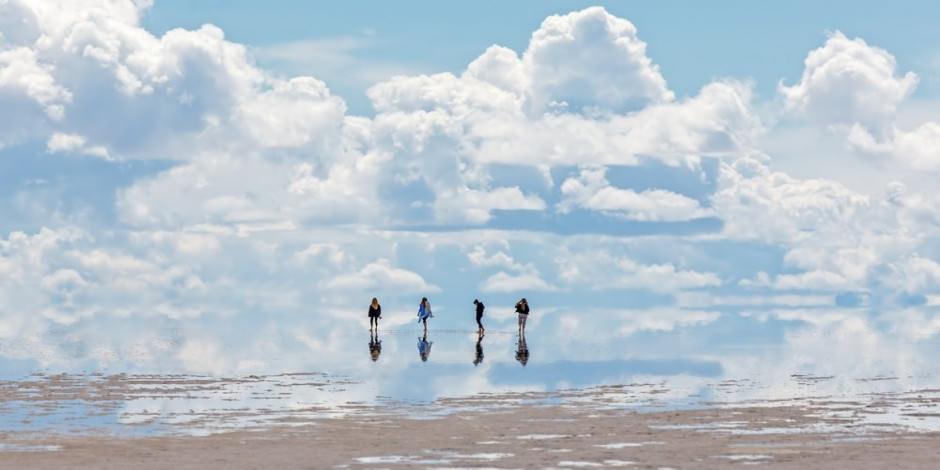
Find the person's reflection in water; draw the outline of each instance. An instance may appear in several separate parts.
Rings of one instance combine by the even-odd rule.
[[[422,361],[425,362],[427,361],[430,353],[433,342],[428,341],[427,335],[427,331],[425,331],[424,336],[418,339],[418,349],[419,355]]]
[[[478,335],[478,339],[476,343],[476,347],[475,358],[472,365],[476,366],[482,363],[484,357],[482,345],[482,341],[484,336],[481,331]]]
[[[374,333],[370,331],[370,339],[369,348],[371,360],[375,362],[378,360],[381,353],[381,342],[378,337],[377,329]]]
[[[516,360],[519,361],[524,367],[527,363],[529,358],[529,350],[527,346],[525,337],[523,332],[519,337],[516,354]]]

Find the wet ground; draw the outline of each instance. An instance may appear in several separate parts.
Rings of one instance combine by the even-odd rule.
[[[409,321],[385,321],[376,338],[359,326],[324,331],[312,325],[281,325],[284,319],[265,319],[262,326],[268,336],[267,355],[258,355],[258,343],[240,342],[223,329],[195,340],[182,328],[158,328],[138,334],[166,347],[138,357],[110,342],[108,367],[89,368],[91,353],[103,354],[83,343],[73,360],[37,366],[8,359],[0,388],[0,459],[36,467],[63,461],[102,464],[80,459],[113,451],[116,462],[139,454],[164,457],[138,461],[142,467],[168,461],[159,451],[199,437],[180,453],[225,449],[235,443],[269,453],[272,440],[300,447],[280,449],[292,456],[320,441],[318,453],[333,465],[396,467],[463,466],[524,467],[529,465],[563,467],[665,466],[794,465],[811,456],[832,463],[847,449],[871,448],[872,443],[895,442],[893,449],[932,439],[940,427],[940,379],[931,360],[939,350],[931,334],[907,330],[894,316],[852,309],[744,312],[656,311],[574,313],[550,312],[530,323],[523,342],[509,318],[494,318],[482,340],[473,329],[442,321],[433,324],[427,336]],[[364,449],[356,442],[373,430],[395,439],[380,439]],[[192,363],[217,365],[216,370],[201,370]],[[403,438],[401,434],[421,436],[426,443]],[[454,442],[440,441],[443,428]],[[926,308],[917,315],[935,315]]]
[[[0,464],[18,468],[59,468],[63,466],[93,466],[97,468],[202,468],[206,465],[229,468],[614,468],[712,468],[745,465],[786,468],[930,468],[936,458],[935,444],[940,434],[897,419],[930,420],[924,411],[940,404],[940,393],[924,391],[914,394],[880,394],[853,401],[818,398],[717,405],[701,408],[643,412],[623,407],[623,397],[656,395],[647,383],[541,393],[505,393],[439,401],[433,405],[391,406],[348,405],[330,411],[311,407],[288,410],[194,410],[161,416],[163,433],[130,437],[127,429],[141,424],[126,423],[117,435],[104,431],[66,435],[43,432],[6,435]],[[174,393],[184,397],[188,388],[196,395],[239,383],[236,379],[222,382],[182,384]],[[255,384],[283,384],[283,377],[266,377]],[[218,431],[204,436],[182,435],[196,429]],[[108,387],[137,380],[120,378]]]

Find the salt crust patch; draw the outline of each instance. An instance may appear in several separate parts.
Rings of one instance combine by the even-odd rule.
[[[63,448],[58,445],[28,444],[4,443],[0,443],[0,452],[52,452],[59,451]]]
[[[772,456],[767,455],[755,454],[735,454],[733,455],[723,455],[718,457],[730,460],[737,461],[752,461],[767,460],[772,459]]]
[[[358,462],[364,464],[383,464],[402,463],[410,460],[416,457],[410,457],[394,455],[388,456],[361,457],[354,459]]]
[[[593,445],[596,447],[608,449],[620,449],[632,447],[640,447],[650,445],[661,445],[665,443],[661,441],[648,441],[646,442],[627,442],[619,443],[599,444]]]
[[[488,460],[497,460],[514,456],[514,454],[510,453],[483,453],[467,454],[449,453],[444,455],[446,458],[461,459]]]
[[[613,467],[620,467],[633,465],[636,463],[632,461],[612,460],[605,460],[602,462],[578,461],[560,461],[557,465],[561,467],[586,468]]]

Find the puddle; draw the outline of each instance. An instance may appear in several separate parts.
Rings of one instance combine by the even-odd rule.
[[[640,447],[654,445],[661,445],[665,442],[657,441],[650,441],[648,442],[629,442],[621,443],[599,444],[594,445],[594,447],[609,449],[619,449],[635,447]]]
[[[636,465],[636,462],[632,461],[619,460],[613,459],[608,459],[600,462],[584,461],[560,461],[556,466],[570,468],[594,468],[617,467],[623,467]]]
[[[213,353],[241,361],[250,372],[226,374],[183,373],[176,366],[158,367],[130,357],[117,372],[50,367],[39,373],[16,375],[23,363],[0,363],[0,432],[23,434],[199,435],[244,429],[305,426],[325,418],[372,419],[378,427],[388,416],[431,421],[458,411],[473,420],[473,413],[489,413],[521,406],[578,406],[596,410],[587,419],[602,417],[610,410],[645,412],[693,410],[707,408],[799,406],[819,422],[809,426],[777,421],[753,422],[736,410],[731,420],[685,423],[666,428],[748,435],[824,432],[847,438],[888,430],[926,432],[940,430],[940,377],[927,360],[908,362],[925,366],[900,375],[885,367],[868,370],[855,363],[852,354],[829,350],[822,356],[779,342],[793,321],[741,314],[716,315],[711,323],[691,324],[675,330],[650,329],[637,332],[628,340],[596,328],[624,318],[625,313],[595,312],[592,323],[576,322],[563,309],[534,323],[523,345],[514,331],[492,326],[481,341],[473,331],[456,328],[431,329],[427,339],[434,351],[421,350],[417,326],[409,324],[381,331],[379,351],[367,330],[333,332],[318,354],[303,354],[304,349],[273,349],[271,356],[247,357],[233,337],[215,337],[220,348]],[[933,358],[940,352],[939,342],[921,342],[911,357]],[[567,435],[529,432],[508,439],[536,441],[571,438]],[[565,424],[565,419],[533,417],[528,429]],[[598,446],[612,450],[653,444],[617,442]],[[496,446],[500,441],[484,440],[479,445]],[[737,343],[721,335],[736,332]],[[817,331],[803,323],[801,333]],[[523,362],[518,353],[523,346],[527,351]],[[251,317],[237,321],[268,322]],[[639,311],[635,315],[646,318],[652,313]],[[482,351],[486,361],[474,363]],[[676,334],[687,339],[676,343]]]
[[[0,452],[53,452],[61,450],[63,448],[58,445],[34,444],[20,444],[16,443],[0,442]]]
[[[561,461],[556,464],[560,467],[586,468],[597,468],[604,467],[604,463],[585,461]]]
[[[527,435],[516,436],[516,439],[525,440],[541,440],[558,439],[565,438],[571,436],[560,434],[529,434]]]

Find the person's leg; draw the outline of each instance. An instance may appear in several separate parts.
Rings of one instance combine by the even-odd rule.
[[[526,327],[527,317],[527,315],[523,314],[524,315],[520,315],[521,334],[524,335]]]

